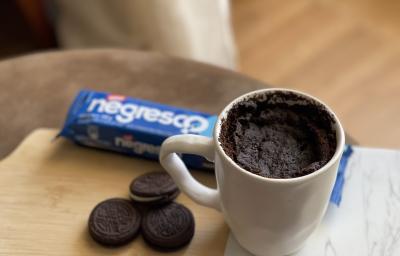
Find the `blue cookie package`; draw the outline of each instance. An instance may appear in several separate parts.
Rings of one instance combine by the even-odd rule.
[[[158,161],[158,156],[162,142],[170,136],[181,134],[194,134],[212,137],[213,130],[217,116],[190,110],[114,94],[89,90],[82,90],[77,95],[69,110],[64,126],[59,135],[67,138],[81,145],[102,149]],[[330,201],[338,206],[341,200],[344,182],[344,178],[347,162],[352,153],[352,148],[347,146],[340,163],[336,181],[332,193]],[[181,157],[188,167],[202,169],[213,169],[213,164],[200,156],[185,154]]]
[[[338,171],[336,179],[332,193],[330,198],[330,202],[338,206],[339,206],[342,199],[342,194],[345,181],[345,174],[348,162],[350,158],[353,153],[353,149],[351,145],[346,145],[341,159],[339,164]]]
[[[109,93],[87,90],[83,90],[78,93],[70,108],[63,128],[59,135],[67,138],[81,145],[112,151],[134,156],[141,157],[158,161],[158,156],[162,142],[169,136],[180,134],[194,134],[212,137],[213,128],[216,120],[216,116],[200,112],[160,104],[152,102]],[[185,163],[192,168],[213,168],[213,164],[202,157],[193,155],[186,154],[182,156]]]

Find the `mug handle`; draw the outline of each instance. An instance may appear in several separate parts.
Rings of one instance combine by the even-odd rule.
[[[186,153],[200,155],[210,161],[214,161],[214,143],[212,138],[196,135],[186,134],[188,135],[177,135],[169,137],[162,144],[159,159],[161,164],[170,175],[176,183],[178,187],[194,201],[201,205],[216,209],[216,210],[220,211],[220,199],[218,190],[210,188],[202,184],[195,180],[182,160],[176,153]]]

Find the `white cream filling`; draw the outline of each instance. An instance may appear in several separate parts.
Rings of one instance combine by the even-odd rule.
[[[163,196],[147,197],[143,197],[135,195],[132,193],[130,193],[130,196],[132,200],[142,202],[149,202],[158,200],[163,198]]]

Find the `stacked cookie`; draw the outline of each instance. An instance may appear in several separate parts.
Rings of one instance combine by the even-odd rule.
[[[145,241],[154,248],[160,250],[173,250],[181,248],[190,242],[194,234],[195,224],[192,212],[184,206],[173,201],[180,193],[178,188],[169,175],[165,172],[153,172],[140,176],[133,180],[129,188],[131,200],[116,198],[106,200],[98,204],[91,212],[88,225],[89,229],[89,233],[94,240],[103,245],[108,246],[118,246],[127,244],[131,241],[141,232]]]

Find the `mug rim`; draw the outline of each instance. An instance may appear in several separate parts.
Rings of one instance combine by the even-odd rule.
[[[297,90],[282,88],[268,88],[264,89],[261,89],[249,92],[238,97],[233,100],[228,104],[224,108],[218,116],[214,129],[213,135],[213,139],[216,146],[216,149],[224,159],[234,166],[237,170],[251,178],[254,178],[261,181],[276,183],[284,183],[282,184],[291,183],[304,182],[313,178],[327,171],[333,164],[339,160],[343,152],[345,144],[345,137],[344,130],[338,118],[329,106],[320,100],[306,93]],[[332,116],[335,122],[334,126],[336,131],[336,146],[335,153],[327,163],[317,170],[309,174],[303,176],[290,178],[271,178],[258,175],[251,172],[238,165],[233,159],[226,154],[219,141],[219,137],[221,128],[222,120],[235,104],[246,98],[267,92],[291,92],[309,100],[314,101],[322,105]]]

